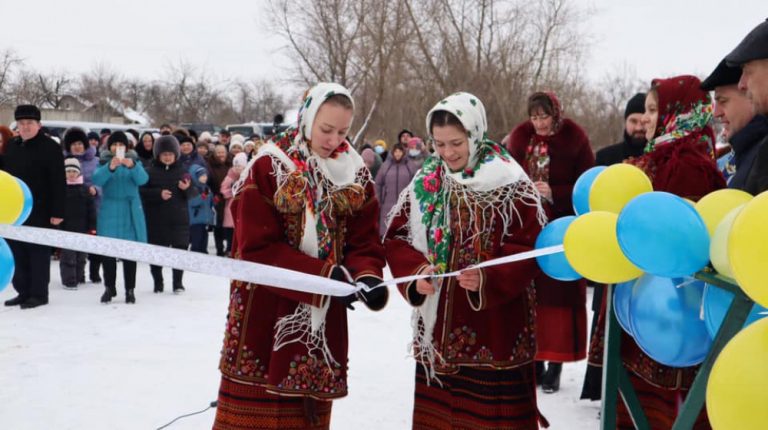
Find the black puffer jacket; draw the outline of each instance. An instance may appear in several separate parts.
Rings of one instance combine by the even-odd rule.
[[[178,144],[172,136],[163,136],[155,142],[154,152],[155,158],[147,169],[149,180],[140,190],[144,208],[149,243],[162,246],[186,247],[189,242],[189,225],[188,200],[198,195],[196,188],[191,183],[191,178],[178,161],[168,166],[159,161],[159,155],[163,152],[173,152],[178,155]],[[185,179],[190,180],[190,186],[185,190],[179,189],[179,182]],[[161,190],[169,190],[172,194],[171,199],[163,200],[161,196]],[[169,138],[166,143],[166,137],[173,139],[172,143]]]

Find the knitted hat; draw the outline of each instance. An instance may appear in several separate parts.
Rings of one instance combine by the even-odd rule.
[[[87,134],[87,138],[89,141],[92,140],[100,140],[100,137],[98,133],[92,131]]]
[[[77,171],[79,174],[81,171],[81,166],[79,160],[76,158],[68,158],[64,160],[65,172],[70,170]]]
[[[242,144],[245,140],[244,136],[243,136],[239,134],[235,134],[231,139],[230,145],[234,143],[238,143]]]
[[[15,110],[14,115],[15,120],[32,119],[37,121],[41,121],[41,113],[38,107],[34,105],[18,105]]]
[[[638,113],[643,114],[645,111],[645,103],[646,93],[641,92],[634,95],[628,102],[626,106],[624,115],[624,119],[627,119],[631,114]]]
[[[383,139],[379,139],[374,142],[374,147],[377,146],[381,146],[385,150],[387,149],[387,145],[385,141]]]
[[[415,148],[421,149],[421,147],[423,143],[422,139],[419,137],[412,137],[412,138],[408,140],[407,144],[408,148],[412,148],[417,149]]]
[[[128,146],[129,142],[127,135],[121,131],[117,131],[109,135],[108,142],[108,148],[115,144],[119,143],[123,145]]]
[[[244,146],[242,142],[232,140],[234,141],[229,144],[229,150],[231,151],[234,149],[232,148],[238,147],[242,150],[244,150]]]
[[[247,155],[243,152],[242,152],[238,154],[233,158],[233,166],[236,167],[245,167],[248,163]]]

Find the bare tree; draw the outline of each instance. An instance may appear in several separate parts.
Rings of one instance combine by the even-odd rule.
[[[7,49],[0,52],[0,105],[11,99],[11,93],[10,89],[11,85],[11,81],[14,71],[23,64],[23,60],[18,56],[14,50],[10,49]]]
[[[48,74],[38,73],[36,77],[38,94],[36,98],[38,103],[54,109],[62,108],[61,104],[63,96],[70,95],[73,85],[73,81],[67,72],[60,72]]]

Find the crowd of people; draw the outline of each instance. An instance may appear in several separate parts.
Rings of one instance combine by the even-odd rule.
[[[54,226],[66,231],[134,241],[204,253],[208,253],[209,235],[213,232],[217,256],[230,255],[233,227],[230,209],[232,197],[231,186],[245,166],[263,143],[260,136],[252,136],[247,140],[239,134],[232,136],[225,130],[215,137],[205,131],[198,137],[194,131],[163,125],[158,134],[102,129],[99,134],[74,127],[66,130],[61,137],[53,135],[41,125],[41,112],[35,105],[19,105],[16,111],[17,130],[11,130],[5,126],[0,127],[0,154],[3,168],[28,183],[34,195],[33,213],[26,225],[42,227]],[[59,260],[62,287],[73,291],[86,282],[104,283],[105,289],[100,302],[109,303],[117,294],[117,258],[62,249],[55,253]],[[47,304],[49,276],[39,270],[29,273],[29,279],[23,279],[25,272],[21,270],[13,285],[20,285],[19,296],[5,303],[27,309]],[[50,261],[51,248],[11,241],[19,268]],[[122,259],[125,303],[135,303],[136,263]],[[151,265],[154,293],[164,293],[163,267]],[[184,292],[183,271],[172,269],[172,288],[174,293]]]
[[[355,150],[347,139],[356,110],[351,92],[339,84],[321,82],[308,91],[299,111],[298,126],[261,143],[221,133],[215,146],[210,137],[164,126],[159,136],[106,131],[101,136],[74,129],[66,131],[62,148],[40,131],[40,111],[26,104],[17,108],[18,137],[1,127],[0,167],[28,182],[37,203],[26,225],[52,227],[206,253],[209,229],[214,233],[216,253],[369,287],[341,298],[233,281],[220,367],[222,375],[214,429],[328,429],[333,400],[347,395],[347,313],[359,302],[372,311],[382,311],[389,299],[388,289],[379,287],[386,264],[395,277],[424,274],[426,278],[398,285],[399,294],[413,307],[413,355],[416,359],[413,429],[502,428],[535,429],[549,424],[536,405],[536,385],[546,393],[558,392],[563,363],[589,359],[581,398],[600,400],[606,308],[602,286],[595,286],[592,328],[587,327],[587,281],[557,281],[540,272],[534,259],[480,269],[471,267],[483,261],[531,250],[545,222],[573,214],[572,190],[579,175],[595,165],[633,164],[649,175],[655,191],[665,191],[694,201],[719,188],[732,187],[758,195],[768,187],[768,20],[722,60],[704,82],[689,74],[653,80],[645,93],[634,94],[625,105],[623,139],[594,153],[586,131],[565,114],[556,93],[536,91],[527,100],[528,118],[511,130],[499,145],[490,140],[484,102],[464,91],[439,99],[425,117],[426,142],[405,128],[391,146],[381,139]],[[674,368],[654,361],[625,333],[620,356],[652,429],[671,428],[699,367]],[[47,303],[48,276],[39,264],[49,258],[49,248],[10,240],[17,264],[13,283],[20,296],[5,302],[9,306],[35,307]],[[60,257],[63,283],[70,289],[85,280],[86,256],[63,250]],[[106,289],[101,302],[109,302],[116,294],[116,260],[90,255],[90,280],[97,281],[101,262]],[[135,303],[135,262],[123,261],[126,302]],[[618,402],[618,429],[635,428],[625,406]],[[162,268],[151,266],[155,293],[164,292]],[[173,270],[173,291],[184,291],[182,271]],[[709,428],[705,409],[694,428]],[[444,278],[433,275],[457,271],[459,276]],[[716,137],[713,118],[723,126]]]

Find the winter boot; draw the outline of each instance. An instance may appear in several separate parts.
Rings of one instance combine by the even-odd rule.
[[[135,304],[135,300],[134,289],[126,289],[126,303],[129,304]]]
[[[179,284],[180,285],[174,285],[173,290],[174,294],[180,294],[185,292],[185,288],[184,286]]]
[[[539,360],[535,361],[535,373],[536,385],[539,386],[541,385],[545,374],[545,366],[543,361],[537,361]]]
[[[562,367],[562,363],[554,362],[549,362],[548,368],[546,373],[542,382],[542,388],[545,393],[554,393],[559,391],[560,383],[560,379]]]
[[[106,286],[104,294],[101,297],[101,303],[107,303],[111,302],[111,299],[116,296],[116,288],[113,286]]]

